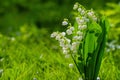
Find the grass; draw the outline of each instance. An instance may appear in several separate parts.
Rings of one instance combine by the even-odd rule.
[[[72,69],[68,67],[68,64],[74,61],[71,60],[73,59],[65,59],[64,56],[60,50],[60,47],[55,46],[56,44],[56,42],[49,38],[50,34],[49,34],[47,29],[39,29],[31,27],[31,29],[28,27],[23,26],[20,30],[21,35],[19,36],[13,35],[11,38],[11,35],[7,36],[3,34],[0,34],[0,70],[3,70],[3,72],[0,72],[0,80],[78,80],[78,79],[80,76],[75,66],[73,69]],[[101,69],[99,75],[101,79],[102,80],[120,80],[120,66],[119,59],[120,61],[120,56],[119,54],[120,50],[116,50],[115,52],[106,53],[102,62]],[[31,35],[29,36],[25,36],[29,34]]]
[[[0,49],[0,59],[4,59],[0,62],[0,68],[3,69],[3,73],[1,75],[0,80],[31,80],[35,79],[40,80],[60,80],[60,79],[64,80],[69,79],[69,80],[76,79],[78,78],[77,71],[72,70],[68,68],[68,64],[69,64],[66,59],[65,60],[59,51],[58,50],[60,49],[54,49],[54,50],[51,48],[46,46],[47,44],[41,40],[40,41],[38,44],[34,43],[24,44],[27,42],[19,42],[19,40],[11,41],[6,37],[2,36],[6,39],[4,40],[6,44],[4,44]],[[77,75],[75,76],[69,76],[71,75]],[[1,43],[2,44],[4,42],[1,42]]]

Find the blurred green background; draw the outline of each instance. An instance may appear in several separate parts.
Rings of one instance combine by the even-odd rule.
[[[63,31],[65,27],[61,27],[61,23],[65,17],[66,18],[71,19],[72,17],[72,9],[75,2],[79,2],[81,4],[86,8],[89,9],[93,8],[98,14],[107,16],[111,27],[108,36],[108,41],[106,47],[106,52],[102,62],[101,69],[99,75],[101,79],[102,80],[120,80],[120,26],[120,1],[118,0],[0,0],[0,80],[78,80],[79,76],[79,74],[76,68],[72,70],[68,68],[68,64],[72,62],[72,60],[66,60],[62,54],[60,47],[58,47],[58,43],[54,40],[50,38],[50,34],[54,31],[58,30],[59,31]]]
[[[72,10],[72,8],[75,2],[78,2],[84,6],[88,9],[90,9],[92,8],[98,11],[100,10],[109,9],[106,6],[106,4],[111,2],[114,3],[119,4],[119,0],[6,0],[2,1],[2,0],[0,2],[0,31],[4,33],[5,33],[5,31],[12,29],[18,29],[18,27],[27,23],[28,24],[34,24],[39,28],[44,27],[48,28],[52,28],[52,29],[56,27],[56,26],[60,26],[63,19],[64,18],[69,18]]]

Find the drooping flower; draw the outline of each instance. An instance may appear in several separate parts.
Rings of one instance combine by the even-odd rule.
[[[84,15],[85,14],[85,10],[82,10],[81,13],[81,15]]]
[[[53,32],[51,35],[52,38],[56,37],[58,33],[57,32]]]
[[[66,34],[67,33],[63,32],[62,31],[61,36],[65,36]]]
[[[78,12],[81,12],[82,9],[80,8],[78,8]]]
[[[68,25],[68,22],[67,21],[63,21],[62,24],[64,26]]]
[[[66,33],[69,35],[73,34],[72,33],[72,30],[68,29],[67,31],[66,29]]]
[[[83,32],[79,31],[77,31],[77,33],[79,36],[83,36]]]
[[[73,31],[74,31],[74,27],[70,27],[70,30]]]

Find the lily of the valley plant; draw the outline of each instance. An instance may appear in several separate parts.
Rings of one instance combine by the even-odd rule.
[[[92,10],[86,10],[83,6],[78,3],[75,3],[74,8],[73,6],[75,16],[74,23],[75,24],[70,23],[68,19],[64,19],[64,21],[62,23],[63,26],[67,26],[67,30],[64,32],[53,32],[51,35],[52,38],[54,38],[59,41],[60,46],[62,47],[63,53],[67,59],[70,55],[71,56],[77,68],[80,73],[81,76],[82,74],[82,79],[85,80],[96,80],[98,75],[102,59],[104,52],[106,40],[106,36],[108,31],[109,25],[109,24],[105,17],[98,17],[95,12],[91,9]],[[69,64],[70,67],[74,66],[72,65],[74,64]]]

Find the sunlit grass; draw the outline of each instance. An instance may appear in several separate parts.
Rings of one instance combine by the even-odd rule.
[[[4,35],[1,34],[0,39],[0,70],[4,70],[1,72],[0,73],[0,80],[78,80],[79,76],[80,76],[75,66],[72,70],[68,67],[68,63],[72,61],[72,59],[65,59],[64,56],[60,50],[60,47],[56,47],[56,42],[54,42],[48,37],[50,36],[47,32],[43,31],[45,33],[42,35],[48,35],[45,37],[41,35],[41,37],[35,36],[35,32],[40,31],[39,29],[35,29],[38,31],[34,31],[32,37],[31,36],[26,38],[26,40],[23,39],[23,36],[27,34],[29,33],[27,33],[21,34],[18,39],[18,36],[15,37],[13,36],[15,39],[15,40],[8,36]],[[119,75],[120,75],[119,71],[120,69],[118,66],[120,66],[120,62],[119,64],[117,61],[119,59],[114,57],[119,57],[114,54],[119,55],[119,51],[116,52],[111,52],[110,54],[106,53],[103,60],[99,76],[100,76],[101,80],[118,80],[120,79]],[[32,29],[28,31],[31,32]],[[39,33],[43,34],[41,32]],[[42,29],[45,30],[47,29]],[[37,38],[37,43],[36,41]],[[19,32],[21,33],[21,31]]]

